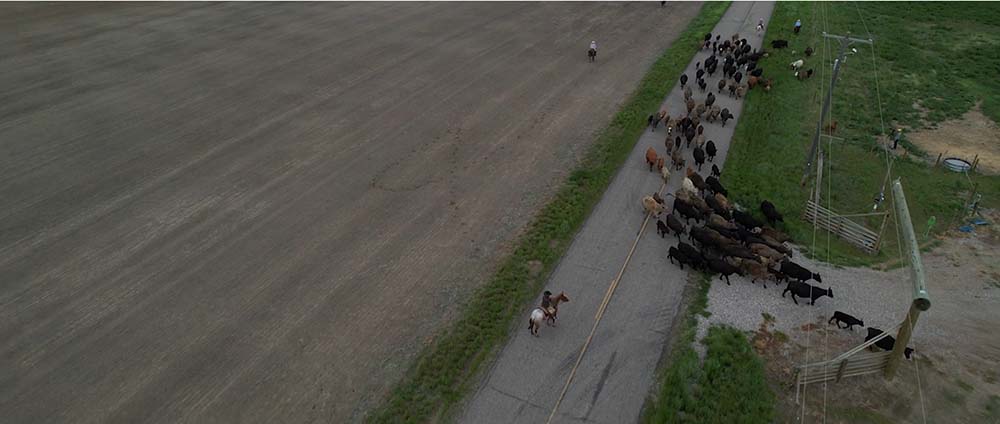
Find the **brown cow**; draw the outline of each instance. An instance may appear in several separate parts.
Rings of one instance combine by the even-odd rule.
[[[646,161],[649,166],[649,171],[653,172],[653,167],[657,164],[658,156],[654,149],[651,147],[649,147],[646,152],[645,157]]]

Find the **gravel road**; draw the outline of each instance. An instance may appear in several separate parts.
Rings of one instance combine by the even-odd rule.
[[[565,291],[572,301],[560,307],[558,327],[542,327],[538,338],[529,335],[526,322],[529,310],[524,311],[525,323],[502,350],[499,357],[461,413],[460,421],[470,423],[504,423],[545,422],[557,399],[591,330],[598,309],[610,284],[623,265],[645,217],[640,204],[641,197],[655,192],[663,182],[657,173],[650,173],[643,157],[647,147],[653,147],[663,154],[665,133],[662,126],[657,131],[646,131],[590,216],[545,287],[555,293]],[[687,274],[666,260],[667,249],[677,240],[657,237],[655,222],[651,220],[639,239],[636,249],[553,422],[577,422],[616,423],[636,421],[654,379],[656,365],[669,341],[671,327],[677,313]],[[734,2],[712,33],[727,36],[739,32],[758,48],[764,34],[755,34],[753,29],[760,17],[769,18],[773,2]],[[722,168],[736,122],[730,121],[724,128],[718,123],[704,125],[706,137],[715,141],[720,151],[714,162]],[[675,115],[684,111],[682,90],[677,84],[664,100],[663,107]],[[742,102],[721,94],[716,104],[729,108],[738,119],[742,112]],[[685,72],[693,79],[696,63],[704,60],[711,53],[702,50],[693,58]],[[665,190],[671,192],[678,188],[682,179],[679,171]],[[708,87],[715,87],[721,73],[707,79]],[[694,87],[695,98],[702,101],[706,94]],[[694,163],[689,147],[685,152],[688,163]],[[710,167],[700,173],[706,177]]]

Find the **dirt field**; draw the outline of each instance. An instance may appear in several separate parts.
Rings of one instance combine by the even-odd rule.
[[[0,416],[11,422],[355,422],[384,395],[419,350],[452,317],[453,305],[486,278],[503,252],[656,57],[698,12],[698,4],[585,4],[192,3],[186,4],[7,4],[0,6],[0,22],[16,29],[16,41],[0,46],[0,315]],[[598,62],[586,64],[585,49],[592,38],[600,44]]]
[[[932,129],[919,130],[906,135],[908,139],[923,150],[927,152],[931,160],[935,159],[940,152],[944,158],[953,157],[964,159],[971,163],[978,154],[980,163],[976,170],[988,174],[1000,174],[1000,127],[988,117],[984,115],[978,107],[968,111],[960,120],[952,120],[939,123]]]

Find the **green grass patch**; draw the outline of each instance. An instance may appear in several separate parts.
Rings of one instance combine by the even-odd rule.
[[[661,385],[656,399],[643,416],[644,423],[768,423],[773,421],[775,398],[765,379],[763,362],[753,350],[745,334],[738,330],[727,326],[712,326],[702,342],[707,348],[704,364],[700,361],[693,347],[697,330],[697,317],[707,305],[707,295],[710,285],[710,277],[702,275],[699,280],[695,297],[686,312],[667,367],[661,374]]]
[[[471,297],[458,320],[421,353],[405,377],[394,387],[385,403],[368,416],[368,421],[378,423],[408,423],[423,422],[446,415],[462,399],[477,373],[509,335],[514,318],[523,311],[524,305],[538,293],[544,280],[567,249],[572,239],[638,140],[646,126],[645,117],[656,110],[696,51],[697,40],[713,28],[728,7],[728,2],[710,2],[705,4],[699,14],[654,64],[611,122],[600,134],[577,169],[573,171],[549,203],[538,214],[517,242],[514,252],[504,260],[491,280]],[[543,263],[543,271],[536,277],[532,277],[527,264],[534,259]]]
[[[987,419],[990,419],[1000,421],[1000,396],[994,395],[990,395],[984,406],[984,414]]]
[[[880,255],[871,256],[833,236],[828,243],[826,232],[817,232],[814,246],[812,225],[800,218],[814,181],[799,185],[821,106],[821,90],[825,97],[837,48],[835,41],[826,46],[821,31],[868,38],[858,10],[876,39],[874,68],[871,45],[855,44],[858,53],[849,56],[841,70],[832,105],[832,119],[838,121],[837,140],[820,143],[826,156],[822,194],[823,202],[844,215],[871,212],[876,195],[880,192],[886,173],[886,157],[876,142],[882,131],[873,72],[876,68],[887,132],[894,122],[912,129],[960,116],[981,101],[984,113],[997,121],[1000,116],[1000,79],[983,76],[987,69],[1000,69],[1000,37],[1000,4],[977,3],[975,8],[958,8],[942,3],[888,3],[866,2],[777,2],[764,45],[775,39],[789,39],[789,48],[776,50],[759,64],[775,82],[772,91],[750,90],[735,133],[722,179],[735,201],[756,212],[762,199],[772,200],[786,217],[783,227],[812,257],[843,265],[870,265],[898,257],[897,239],[891,218],[885,230]],[[937,219],[929,235],[957,226],[973,182],[983,196],[982,207],[1000,206],[1000,177],[974,174],[968,177],[930,166],[916,158],[900,158],[892,165],[893,177],[901,178],[915,229],[922,242],[931,216]],[[800,57],[808,45],[817,52],[807,60],[804,69],[815,69],[811,80],[797,81],[787,65]],[[806,25],[799,36],[791,33],[792,22],[801,17]],[[868,218],[862,223],[876,231],[880,228],[881,218]],[[882,211],[890,206],[891,194],[888,189]],[[923,117],[914,102],[928,111]]]
[[[897,421],[871,409],[860,407],[848,407],[846,408],[831,408],[830,417],[844,422],[862,424],[893,424]]]

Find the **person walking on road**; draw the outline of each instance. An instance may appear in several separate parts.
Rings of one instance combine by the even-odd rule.
[[[590,61],[593,62],[595,61],[597,52],[597,45],[596,41],[591,41],[588,52],[588,56]]]
[[[801,20],[802,19],[797,19],[794,24],[793,32],[796,34],[799,34],[802,25]]]
[[[893,144],[892,149],[894,150],[896,149],[901,138],[901,135],[903,130],[902,128],[898,128],[894,131],[893,138]]]

